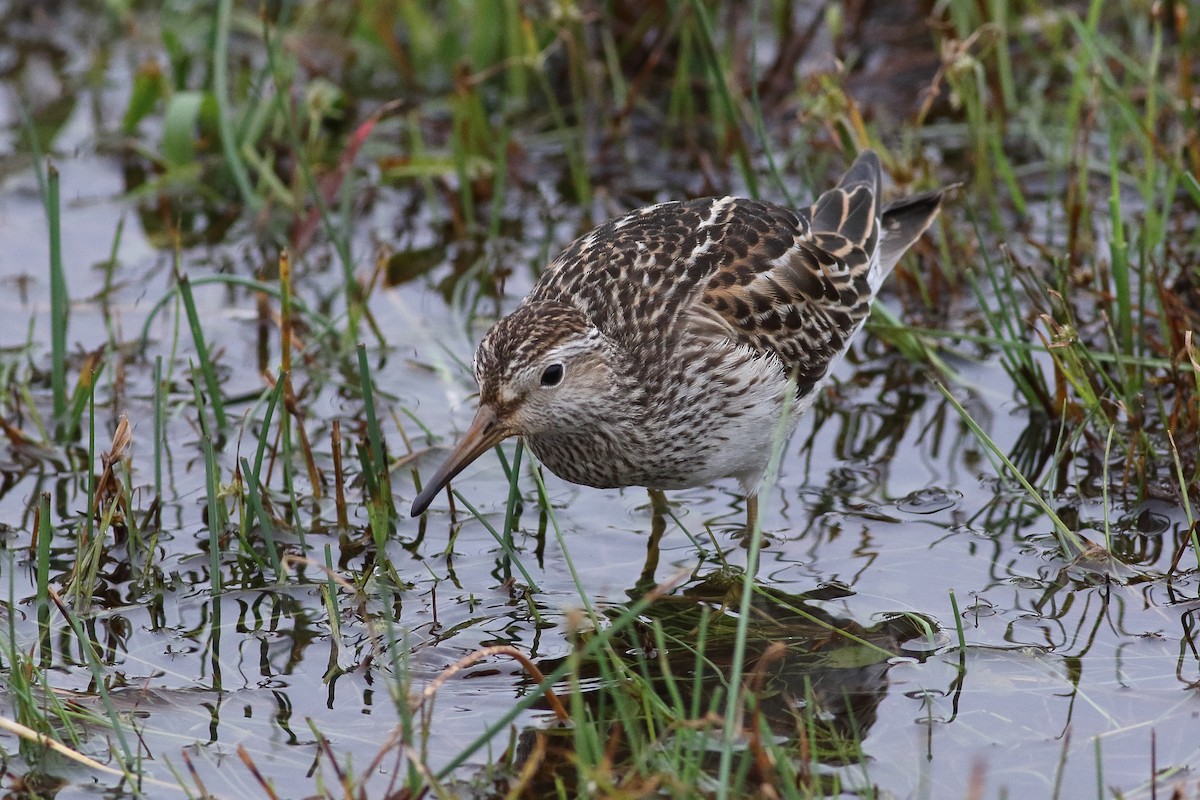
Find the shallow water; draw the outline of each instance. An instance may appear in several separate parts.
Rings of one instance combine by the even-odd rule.
[[[886,797],[958,797],[975,774],[993,795],[1095,794],[1098,785],[1136,794],[1150,783],[1152,741],[1168,786],[1200,764],[1195,737],[1200,663],[1193,636],[1200,608],[1195,570],[1163,578],[1187,528],[1183,513],[1166,502],[1107,508],[1127,571],[1110,581],[1101,570],[1062,562],[1048,521],[997,469],[921,368],[867,337],[837,371],[838,383],[802,421],[787,447],[780,479],[762,498],[763,527],[769,536],[757,577],[774,590],[796,596],[833,586],[832,599],[808,601],[825,614],[869,628],[892,614],[911,612],[937,622],[932,641],[915,636],[885,667],[865,670],[855,691],[875,695],[874,711],[860,722],[864,763],[824,767],[851,787],[873,786]],[[240,745],[284,797],[312,792],[316,773],[334,780],[314,728],[344,765],[366,769],[400,719],[391,691],[400,672],[417,692],[453,662],[483,646],[508,643],[547,663],[566,656],[580,587],[594,604],[617,607],[642,594],[651,513],[646,492],[590,490],[544,476],[565,551],[550,530],[540,557],[535,483],[525,469],[516,550],[540,590],[527,599],[513,592],[500,548],[481,522],[460,508],[453,520],[441,495],[422,524],[403,513],[415,493],[406,466],[392,472],[398,515],[387,555],[404,585],[394,592],[370,585],[363,604],[343,589],[336,636],[320,593],[326,575],[314,566],[275,586],[231,544],[221,556],[223,593],[213,599],[200,438],[186,370],[195,353],[172,305],[152,322],[147,352],[111,358],[101,378],[96,411],[96,448],[103,451],[121,413],[135,422],[132,484],[140,515],[153,501],[153,363],[159,355],[173,376],[156,572],[148,586],[121,544],[109,548],[99,574],[100,595],[73,604],[103,651],[105,681],[117,712],[135,728],[147,773],[167,782],[189,762],[209,792],[232,797],[263,793],[236,753]],[[436,212],[403,213],[414,192],[384,188],[354,227],[355,258],[365,271],[378,241],[449,248],[427,277],[376,292],[370,302],[388,345],[369,344],[369,359],[392,455],[404,452],[397,419],[420,452],[428,445],[409,412],[438,437],[414,462],[426,476],[471,417],[474,387],[463,365],[489,321],[487,300],[474,327],[440,290],[458,249]],[[169,253],[153,244],[128,198],[118,158],[95,149],[95,127],[109,128],[124,106],[129,59],[112,57],[101,82],[82,88],[52,151],[62,176],[64,248],[72,303],[69,336],[72,353],[103,344],[110,324],[132,346],[154,304],[173,286]],[[76,558],[77,523],[87,503],[86,453],[12,446],[5,455],[0,505],[5,624],[17,651],[38,659],[59,699],[104,716],[103,703],[77,640],[61,624],[39,652],[31,537],[37,496],[50,492],[56,529],[52,576],[64,576]],[[10,94],[1,174],[0,338],[6,370],[45,365],[49,324],[45,217],[33,172],[11,132],[20,119]],[[683,574],[679,596],[725,564],[741,567],[747,555],[737,534],[745,506],[731,484],[670,493],[671,513],[654,579]],[[422,724],[428,766],[436,770],[529,690],[528,676],[509,660],[490,660],[445,683]],[[256,298],[244,291],[206,285],[195,292],[222,378],[232,415],[260,418]],[[521,237],[505,237],[491,256],[512,266],[501,310],[511,308],[531,284],[547,239],[553,250],[571,241],[582,215],[543,187],[547,197],[510,196],[504,208]],[[1006,454],[1017,451],[1029,424],[997,359],[948,356],[967,385],[950,386]],[[296,531],[278,534],[288,548],[351,575],[366,568],[359,535],[368,523],[360,483],[349,486],[352,537],[336,529],[328,496],[301,507]],[[330,420],[355,428],[362,406],[321,354],[299,374],[308,434],[328,473]],[[254,275],[267,253],[244,231],[220,245],[185,249],[180,264],[193,279],[220,271]],[[508,479],[496,458],[488,454],[453,484],[496,527],[503,525]],[[336,295],[340,279],[328,247],[319,244],[297,268],[297,296],[312,304]],[[1106,510],[1100,498],[1067,496],[1054,503],[1087,536],[1102,541]],[[57,762],[49,771],[66,779],[58,798],[93,795],[119,783],[112,777]],[[225,477],[258,443],[252,427],[239,425],[217,455]],[[108,764],[112,736],[100,724],[79,749]],[[123,218],[113,291],[100,303],[109,248]],[[367,785],[382,788],[396,775],[390,755]],[[518,726],[545,725],[551,715],[537,710],[518,717]],[[464,780],[489,760],[482,750],[458,771]],[[391,645],[372,621],[381,615],[395,619]],[[44,416],[50,395],[40,382],[31,390]],[[21,401],[9,391],[5,416],[13,416]],[[0,714],[15,716],[11,698],[0,697]],[[14,755],[16,740],[3,733],[0,747]],[[880,302],[903,314],[893,292]]]

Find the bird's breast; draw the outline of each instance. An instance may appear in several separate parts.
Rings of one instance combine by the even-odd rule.
[[[754,487],[764,471],[775,437],[790,434],[794,414],[780,426],[789,384],[778,360],[745,347],[729,346],[723,354],[708,346],[701,352],[677,351],[673,360],[656,366],[661,378],[641,384],[646,390],[637,402],[613,403],[608,419],[598,424],[528,436],[527,443],[541,462],[555,474],[571,482],[602,488],[645,486],[658,489],[677,489],[706,484],[725,477],[735,477],[746,487]]]

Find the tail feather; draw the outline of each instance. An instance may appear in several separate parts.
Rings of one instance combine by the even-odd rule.
[[[878,213],[881,179],[881,167],[877,154],[867,149],[860,154],[835,187],[821,195],[812,208],[811,224],[814,231],[820,233],[836,233],[844,237],[850,243],[870,249],[869,245],[876,234],[875,224]]]
[[[930,226],[938,214],[946,189],[899,199],[885,207],[882,214],[882,227],[883,233],[879,247],[881,276],[889,273],[901,257],[920,237]]]
[[[869,280],[872,291],[876,291],[901,257],[930,226],[939,212],[944,194],[949,188],[899,199],[881,208],[881,167],[879,159],[873,151],[865,150],[856,159],[836,186],[820,196],[810,210],[811,228],[817,241],[831,252],[848,259],[852,253],[858,253],[863,263],[871,262]],[[869,259],[872,253],[878,253],[878,259]]]

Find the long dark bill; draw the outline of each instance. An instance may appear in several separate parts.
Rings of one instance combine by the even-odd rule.
[[[481,405],[467,431],[450,454],[414,501],[411,510],[411,516],[416,517],[424,512],[438,493],[469,464],[509,435],[504,426],[500,425],[494,409],[488,405]]]

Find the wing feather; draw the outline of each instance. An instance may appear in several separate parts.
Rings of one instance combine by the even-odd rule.
[[[823,194],[789,231],[773,231],[775,237],[786,235],[792,240],[784,253],[770,257],[754,252],[747,253],[736,268],[714,275],[689,309],[690,333],[705,337],[720,336],[779,357],[785,370],[796,376],[798,393],[803,397],[817,387],[868,316],[873,293],[870,275],[877,261],[876,250],[880,231],[879,164],[874,154],[866,153],[857,160],[838,185]],[[747,203],[743,213],[753,214],[755,206]]]

